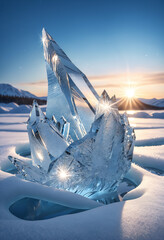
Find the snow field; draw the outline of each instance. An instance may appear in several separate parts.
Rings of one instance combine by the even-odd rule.
[[[126,177],[138,186],[123,196],[123,201],[102,206],[98,203],[91,200],[69,192],[57,190],[34,183],[29,182],[18,178],[14,175],[0,171],[0,188],[1,192],[0,203],[0,239],[73,239],[127,239],[142,239],[147,240],[154,239],[159,240],[164,239],[164,231],[163,227],[164,217],[164,207],[163,203],[164,195],[163,183],[164,179],[163,176],[158,176],[154,170],[154,175],[141,167],[164,171],[164,145],[163,140],[164,134],[164,120],[160,119],[151,119],[131,118],[130,122],[135,125],[137,138],[133,161],[137,164],[133,163],[131,168]],[[28,153],[28,138],[25,123],[27,119],[27,114],[1,114],[0,119],[0,166],[2,170],[6,170],[12,167],[10,163],[6,157],[16,152],[20,154],[23,145]],[[12,214],[9,210],[10,205],[23,197],[30,197],[44,200],[79,209],[91,209],[86,211],[74,214],[68,215],[37,221],[26,221],[18,218]]]

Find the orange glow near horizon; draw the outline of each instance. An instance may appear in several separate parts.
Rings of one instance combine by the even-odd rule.
[[[108,92],[109,96],[117,95],[116,96],[117,98],[121,98],[127,96],[131,97],[135,94],[136,99],[137,98],[164,98],[163,90],[164,88],[164,73],[129,73],[125,74],[111,74],[104,76],[88,76],[88,78],[91,83],[100,96],[104,89]],[[37,96],[47,96],[48,87],[48,83],[46,78],[43,80],[38,81],[20,84],[20,85],[16,84],[16,88],[17,87],[21,89],[26,90],[36,95]],[[135,90],[126,90],[130,88]]]
[[[91,83],[94,87],[100,96],[103,91],[105,88],[108,93],[111,96],[115,94],[117,98],[124,97],[125,97],[125,93],[127,88],[134,88],[135,90],[135,97],[138,98],[145,98],[149,99],[154,98],[164,98],[164,92],[163,94],[164,84],[164,73],[162,72],[157,73],[135,72],[131,73],[127,71],[127,73],[114,74],[110,74],[97,76],[88,76],[88,78]]]

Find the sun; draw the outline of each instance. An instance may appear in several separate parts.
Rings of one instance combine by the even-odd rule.
[[[135,89],[133,88],[128,88],[126,91],[126,96],[129,98],[133,98],[135,94]]]

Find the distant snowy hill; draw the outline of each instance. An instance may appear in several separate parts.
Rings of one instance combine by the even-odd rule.
[[[0,84],[0,102],[3,103],[12,103],[12,102],[16,103],[20,105],[32,105],[33,100],[36,99],[38,103],[38,104],[43,105],[47,104],[46,103],[47,98],[45,97],[37,97],[36,95],[29,93],[31,92],[26,91],[16,88],[9,84]],[[3,110],[4,109],[1,109],[1,113]]]
[[[140,98],[138,99],[144,103],[151,105],[153,105],[159,107],[164,107],[164,98],[162,99],[155,99],[157,98],[149,99]]]
[[[27,91],[26,91],[16,88],[9,84],[0,84],[0,94],[6,96],[14,96],[19,97],[34,98],[38,98],[38,97],[34,95]]]

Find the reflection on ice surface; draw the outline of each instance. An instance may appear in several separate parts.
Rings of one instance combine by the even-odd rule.
[[[79,212],[84,211],[83,209],[77,209],[71,208],[57,204],[52,203],[47,201],[31,198],[26,197],[19,200],[12,204],[9,209],[11,213],[17,217],[25,220],[29,220],[33,221],[36,220],[40,220],[52,218],[59,216],[65,215],[67,214],[71,214]]]

